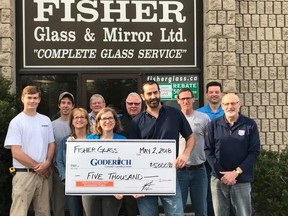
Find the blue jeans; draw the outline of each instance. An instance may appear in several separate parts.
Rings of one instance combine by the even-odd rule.
[[[230,186],[223,184],[218,178],[211,176],[211,189],[215,216],[230,216],[230,212],[233,212],[237,216],[252,216],[251,197],[251,183],[237,183],[234,185]]]
[[[211,177],[212,168],[210,166],[207,160],[206,159],[205,165],[207,177],[208,182],[208,186],[207,201],[207,215],[210,216],[214,216],[214,212],[212,198],[210,183]]]
[[[178,180],[180,185],[182,197],[183,205],[184,210],[186,205],[187,202],[188,192],[190,192],[190,196],[192,204],[195,214],[195,216],[207,216],[207,196],[208,182],[206,170],[206,169],[203,163],[203,166],[192,170],[188,170],[178,169],[177,172]]]
[[[165,216],[184,216],[184,212],[182,202],[181,191],[178,180],[176,180],[176,194],[172,196],[148,196],[142,197],[137,199],[137,203],[139,211],[141,216],[159,216],[158,207],[159,209],[158,202],[158,197],[159,197],[163,206],[165,214]]]
[[[66,195],[67,206],[68,206],[69,211],[69,215],[72,216],[83,216],[83,209],[82,200],[82,196],[76,196]]]

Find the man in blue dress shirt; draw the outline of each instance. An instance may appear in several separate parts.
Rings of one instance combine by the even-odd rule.
[[[222,97],[222,86],[219,82],[215,81],[211,81],[213,82],[209,82],[206,86],[206,97],[208,101],[208,104],[196,110],[206,114],[209,116],[210,120],[216,119],[217,118],[223,116],[224,112],[221,105]],[[207,215],[210,216],[214,216],[213,206],[211,192],[210,186],[211,168],[207,161],[205,164],[209,184],[208,184],[207,205]]]
[[[221,116],[225,113],[224,112],[221,105],[222,95],[222,86],[219,82],[213,81],[211,82],[209,82],[206,86],[206,97],[208,101],[208,104],[202,107],[197,109],[199,111],[207,114],[210,118],[212,120]]]

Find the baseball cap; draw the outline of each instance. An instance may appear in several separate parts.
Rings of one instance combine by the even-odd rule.
[[[73,94],[72,94],[68,92],[64,92],[60,94],[58,100],[58,102],[59,104],[64,97],[69,97],[72,101],[73,105],[74,103],[74,98]]]

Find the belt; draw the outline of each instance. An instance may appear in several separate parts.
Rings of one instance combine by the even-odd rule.
[[[26,168],[15,168],[16,172],[35,172],[34,169]]]
[[[180,170],[185,170],[190,171],[202,168],[204,165],[204,163],[197,165],[184,166],[186,167],[180,168]]]

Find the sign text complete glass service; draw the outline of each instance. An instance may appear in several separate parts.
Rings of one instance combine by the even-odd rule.
[[[196,67],[196,18],[195,14],[196,0],[179,0],[175,1],[169,0],[162,1],[144,0],[77,0],[22,0],[23,8],[23,58],[24,68],[43,67],[88,67],[92,68],[103,67]]]

